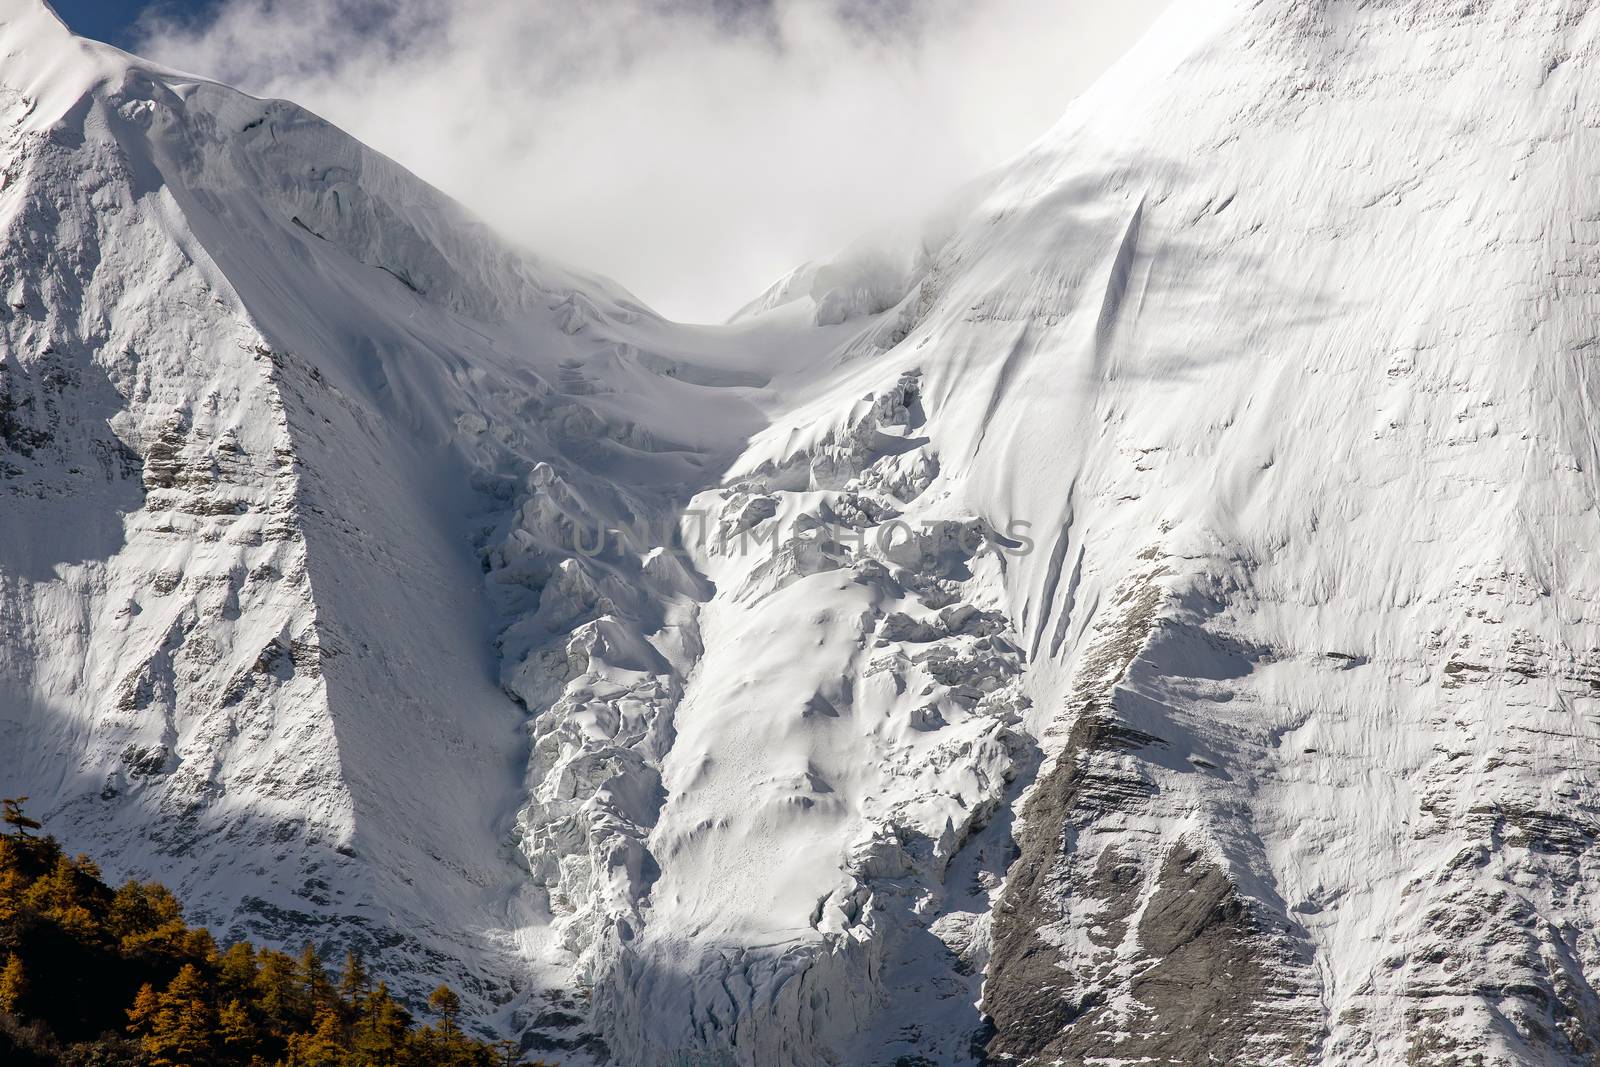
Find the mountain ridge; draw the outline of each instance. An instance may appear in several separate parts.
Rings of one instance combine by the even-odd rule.
[[[0,747],[60,831],[132,871],[162,864],[219,930],[370,946],[377,966],[456,977],[479,1018],[597,1063],[1197,1062],[1220,1049],[1238,1063],[1580,1064],[1600,1039],[1594,909],[1596,625],[1588,608],[1595,542],[1590,171],[1600,104],[1582,74],[1597,22],[1583,2],[1193,3],[1180,4],[1049,133],[926,232],[804,268],[725,328],[666,324],[618,290],[505,248],[432,191],[302,111],[168,73],[105,74],[98,51],[43,111],[12,93],[4,122],[5,555],[0,556]],[[0,6],[0,51],[36,9]]]

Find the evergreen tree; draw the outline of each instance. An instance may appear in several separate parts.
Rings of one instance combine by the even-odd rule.
[[[422,1067],[491,1067],[518,1062],[513,1043],[490,1047],[462,1031],[460,997],[443,985],[429,998],[438,1023],[419,1028],[382,982],[375,984],[359,955],[348,953],[335,986],[314,945],[294,956],[240,942],[219,953],[209,930],[185,924],[177,898],[157,883],[128,882],[114,892],[88,857],[67,857],[54,837],[33,835],[40,826],[22,814],[20,797],[5,806],[10,832],[0,833],[0,1067],[58,1064],[74,1067]],[[106,1032],[126,1022],[127,1040]]]
[[[354,1063],[364,1067],[393,1067],[401,1061],[411,1023],[409,1013],[393,999],[386,984],[380,981],[373,991],[367,998],[353,1035]]]
[[[458,1022],[461,1008],[459,997],[447,985],[439,985],[429,997],[429,1006],[439,1017],[438,1025],[423,1028],[414,1036],[413,1046],[420,1054],[423,1061],[433,1067],[489,1067],[491,1055],[487,1047],[467,1038],[460,1028]]]
[[[441,984],[430,995],[428,1003],[430,1007],[440,1018],[444,1026],[454,1030],[461,1010],[459,997],[449,986]]]
[[[248,1061],[248,1052],[259,1044],[259,1033],[249,1012],[242,1001],[236,997],[229,1000],[218,1013],[217,1034],[223,1050],[234,1061]]]
[[[294,960],[282,953],[268,949],[258,953],[258,968],[255,980],[256,1003],[272,1030],[278,1033],[287,1034],[301,1029],[309,1020],[309,1012],[305,1008],[303,991],[299,982]]]
[[[208,970],[214,970],[219,959],[219,955],[215,941],[209,930],[203,927],[187,929],[184,933],[173,938],[171,946],[177,956],[193,962],[206,964]]]
[[[97,941],[105,935],[104,926],[99,917],[103,915],[109,894],[99,879],[100,872],[97,865],[85,857],[71,858],[59,854],[47,875],[36,879],[23,895],[23,903],[52,920],[80,940]]]
[[[185,1056],[194,1061],[210,1060],[216,1036],[216,1014],[207,999],[208,990],[198,970],[192,965],[186,964],[169,986],[164,998],[164,1007],[171,1011],[175,1020],[172,1033],[175,1043]]]
[[[363,1002],[370,989],[370,977],[359,954],[352,950],[347,952],[338,987],[338,998],[349,1006],[352,1016],[359,1016]]]
[[[12,838],[0,835],[0,923],[9,928],[15,921],[23,905],[23,898],[29,883],[27,877],[23,871],[20,852]]]
[[[26,816],[23,811],[23,806],[30,797],[24,796],[0,799],[0,821],[13,828],[19,836],[27,837],[30,830],[38,830],[42,828],[41,823]]]
[[[318,1010],[313,1030],[290,1036],[287,1050],[286,1067],[343,1067],[346,1061],[343,1045],[343,1023],[337,1011],[332,1006],[324,1006]]]
[[[152,1067],[202,1067],[215,1061],[216,1017],[206,999],[207,989],[202,974],[191,964],[185,964],[162,994],[154,996],[148,985],[142,988],[130,1013],[130,1031],[136,1036]]]
[[[127,1015],[129,1019],[128,1032],[136,1036],[143,1034],[154,1027],[156,1017],[160,1009],[160,1000],[151,983],[147,982],[142,984]]]
[[[307,1016],[313,1016],[324,1007],[337,1007],[337,993],[329,978],[318,950],[308,941],[303,948],[296,965],[297,974],[304,994]]]
[[[183,920],[180,904],[168,889],[156,883],[141,883],[130,880],[117,890],[111,901],[108,925],[111,933],[119,942],[123,952],[152,951],[171,956],[183,955],[185,935],[190,933]]]
[[[249,942],[239,942],[230,946],[218,958],[218,985],[221,992],[227,996],[244,1000],[250,999],[256,987],[258,967],[255,949]]]
[[[0,922],[11,923],[28,907],[28,895],[35,881],[43,874],[51,870],[62,853],[54,838],[24,836],[20,834],[0,834]]]
[[[14,954],[8,957],[4,968],[0,970],[0,1012],[22,1016],[27,993],[27,982],[21,958]]]

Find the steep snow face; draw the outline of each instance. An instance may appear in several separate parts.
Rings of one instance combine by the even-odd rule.
[[[735,1062],[889,1061],[899,1054],[966,1063],[980,1020],[951,956],[983,972],[981,1045],[1022,1062],[1584,1063],[1600,1041],[1595,885],[1594,564],[1594,165],[1600,102],[1584,71],[1599,24],[1588,4],[1185,4],[1027,156],[999,175],[968,221],[912,259],[893,307],[878,313],[906,257],[865,255],[799,272],[751,308],[872,316],[825,386],[799,394],[725,476],[723,514],[756,530],[834,511],[867,537],[752,568],[704,554],[720,595],[704,612],[707,656],[679,707],[655,849],[664,867],[628,983],[643,1063],[697,1043],[721,1044]],[[935,537],[898,553],[875,548],[890,519],[980,530],[952,560]],[[1004,827],[1008,775],[1031,776],[1032,737],[1044,762]],[[944,612],[974,608],[993,630],[969,640]],[[1000,538],[1014,519],[1031,523],[1032,553],[1008,552]],[[716,944],[712,968],[684,963]]]
[[[465,982],[479,1015],[577,1063],[762,1065],[913,1062],[1586,1064],[1600,1041],[1596,758],[1595,389],[1597,88],[1589,77],[1600,19],[1582,0],[1381,3],[1187,0],[1023,158],[963,196],[929,232],[802,268],[720,330],[667,325],[614,288],[504,248],[435,192],[313,117],[75,41],[35,2],[0,0],[0,286],[5,294],[0,401],[0,775],[117,872],[162,873],[220,928],[367,947],[381,971]]]
[[[862,395],[917,381],[920,452],[935,475],[905,500],[904,514],[1031,520],[1038,548],[982,584],[1026,658],[1022,687],[1046,763],[1019,806],[1018,851],[990,919],[983,997],[990,1053],[1028,1062],[1076,1062],[1585,1063],[1600,1039],[1595,918],[1594,554],[1594,172],[1600,100],[1586,70],[1600,21],[1587,3],[1197,4],[1182,6],[1037,148],[1001,175],[972,220],[934,254],[896,311],[897,343],[759,437],[732,473],[795,492],[827,488],[843,412]],[[966,932],[933,896],[929,933]]]
[[[72,38],[40,3],[0,3],[0,357],[0,621],[0,776],[74,846],[95,852],[114,874],[159,875],[181,890],[197,920],[282,941],[352,945],[415,990],[443,976],[464,984],[482,1016],[543,989],[571,990],[602,936],[561,935],[570,912],[594,919],[633,904],[605,897],[610,840],[575,840],[540,791],[550,774],[574,808],[600,787],[544,742],[562,715],[527,716],[554,701],[529,667],[557,638],[585,648],[582,662],[628,669],[643,632],[671,631],[694,650],[685,604],[704,594],[691,571],[580,556],[571,528],[542,544],[543,522],[576,484],[575,528],[674,514],[758,424],[763,372],[734,366],[761,328],[701,335],[666,326],[609,284],[568,274],[501,245],[445,198],[297,107],[253,99]],[[779,362],[803,362],[811,337],[759,347]],[[677,667],[651,661],[669,689]],[[634,583],[629,601],[604,581]],[[629,817],[649,821],[649,797]]]

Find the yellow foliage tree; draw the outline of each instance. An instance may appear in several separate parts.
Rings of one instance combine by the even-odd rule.
[[[137,1037],[152,1067],[201,1067],[214,1061],[217,1019],[206,999],[207,987],[198,969],[193,964],[185,964],[162,994],[156,996],[148,985],[141,989],[130,1012],[130,1032]]]
[[[344,1067],[347,1061],[343,1044],[343,1023],[337,1011],[329,1005],[318,1010],[313,1029],[309,1032],[292,1035],[289,1040],[285,1067]]]
[[[0,1012],[17,1015],[21,1015],[27,992],[27,983],[21,958],[13,954],[8,957],[5,966],[0,969]]]

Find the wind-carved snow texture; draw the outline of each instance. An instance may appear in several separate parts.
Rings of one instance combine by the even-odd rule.
[[[36,0],[0,0],[0,778],[115,874],[162,875],[220,932],[359,948],[413,996],[442,978],[463,988],[477,1021],[571,1064],[775,1066],[823,1064],[1587,1064],[1600,1047],[1596,921],[1600,644],[1594,612],[1597,211],[1597,13],[1580,0],[1385,3],[1181,0],[1142,44],[1023,157],[967,191],[924,233],[870,240],[781,280],[724,328],[665,324],[618,289],[505,248],[441,196],[314,117],[73,40]]]

